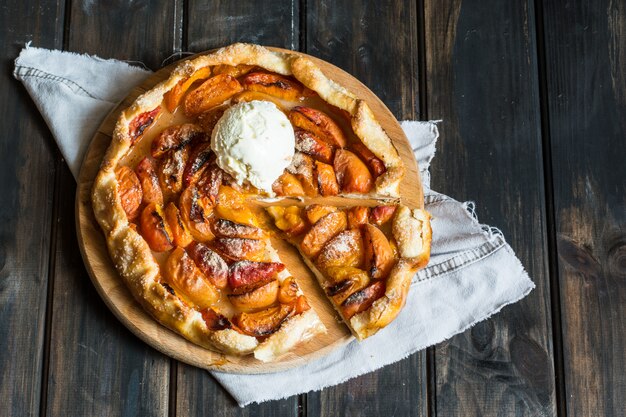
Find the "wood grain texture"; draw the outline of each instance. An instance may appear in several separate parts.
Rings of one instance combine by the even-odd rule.
[[[353,2],[307,1],[306,20],[305,51],[328,61],[353,74],[372,89],[385,103],[399,120],[417,117],[417,19],[415,3],[402,1],[384,2],[369,1]],[[371,415],[405,415],[423,416],[427,414],[425,352],[420,352],[407,359],[373,373],[356,378],[338,386],[307,395],[306,409],[307,415],[344,416]]]
[[[115,0],[107,1],[77,0],[70,3],[72,7],[67,29],[68,45],[72,51],[99,55],[105,58],[117,59],[153,70],[161,68],[163,62],[174,53],[180,52],[183,4],[181,0]]]
[[[239,1],[217,0],[189,0],[187,7],[186,47],[188,51],[199,52],[213,49],[238,42],[245,42],[294,50],[298,50],[300,11],[300,0],[249,0]]]
[[[542,154],[533,2],[511,2],[491,1],[478,3],[452,1],[425,1],[425,33],[427,72],[427,116],[433,119],[443,119],[437,154],[431,169],[433,188],[462,201],[469,199],[478,201],[477,212],[481,221],[501,229],[537,286],[528,297],[484,322],[436,347],[434,409],[437,415],[454,416],[480,415],[485,416],[547,416],[556,414],[554,381],[547,246],[546,214]]]
[[[45,362],[45,325],[50,265],[51,237],[55,174],[59,157],[49,132],[23,86],[12,77],[13,61],[26,42],[32,41],[39,46],[52,48],[61,46],[63,2],[53,1],[26,1],[3,4],[0,8],[0,35],[2,70],[0,77],[0,113],[2,117],[2,130],[0,134],[0,201],[0,333],[0,414],[11,416],[27,416],[38,415],[40,407],[42,370]],[[39,20],[29,18],[35,13],[41,14]]]
[[[626,393],[626,208],[626,43],[626,4],[622,1],[563,1],[543,3],[548,97],[549,130],[551,149],[563,337],[565,380],[565,399],[567,415],[571,417],[597,415],[610,417],[623,416]]]
[[[59,212],[59,233],[56,238],[54,296],[51,332],[47,410],[46,416],[164,416],[168,414],[169,359],[138,340],[117,321],[99,298],[90,281],[78,253],[72,195],[76,194],[76,184],[68,169],[63,168],[59,186],[61,201]],[[167,1],[155,2],[101,2],[80,1],[72,3],[67,49],[125,60],[131,58],[144,60],[149,66],[158,67],[161,61],[171,53],[175,42],[172,31],[161,29],[174,27],[176,15],[180,16],[176,3]],[[131,25],[131,21],[151,23]]]
[[[176,405],[176,416],[181,417],[209,416],[232,417],[247,417],[298,416],[298,396],[282,400],[271,401],[260,404],[252,404],[241,409],[228,393],[205,371],[179,362],[178,368]]]
[[[187,4],[188,11],[187,26],[185,30],[186,47],[190,50],[197,52],[227,45],[237,41],[249,42],[297,50],[300,31],[300,9],[298,0],[249,0],[233,2],[229,1],[191,0]],[[245,416],[298,416],[298,397],[249,406],[241,410],[234,401],[206,371],[179,363],[177,375],[176,416],[216,415]],[[211,24],[207,24],[206,16],[211,16]],[[265,14],[263,10],[272,10]]]

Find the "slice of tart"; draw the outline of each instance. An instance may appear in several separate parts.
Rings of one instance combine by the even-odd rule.
[[[395,319],[405,303],[412,277],[417,270],[425,266],[429,260],[431,239],[430,216],[424,210],[412,209],[402,205],[390,205],[370,207],[358,206],[348,208],[320,205],[312,205],[304,208],[296,206],[271,206],[266,209],[285,238],[297,247],[302,257],[313,272],[333,305],[356,337],[361,340],[371,336]]]

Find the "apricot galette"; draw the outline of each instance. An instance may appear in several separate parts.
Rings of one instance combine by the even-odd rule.
[[[400,204],[399,186],[405,171],[398,152],[366,103],[327,77],[309,58],[295,53],[274,52],[256,45],[236,44],[181,63],[167,79],[142,95],[118,117],[111,142],[93,186],[92,201],[95,216],[103,230],[113,262],[134,297],[156,320],[200,346],[235,355],[253,354],[259,360],[270,361],[326,330],[297,281],[302,277],[292,276],[273,247],[270,237],[284,238],[298,248],[306,265],[315,273],[328,298],[358,339],[369,337],[392,321],[404,305],[412,275],[429,261],[431,233],[427,212]],[[363,205],[333,203],[311,204],[333,196],[362,198]],[[290,199],[289,206],[275,200]],[[277,201],[267,208],[267,200]]]

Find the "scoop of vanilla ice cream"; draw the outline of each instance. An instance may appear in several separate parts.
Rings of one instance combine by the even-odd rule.
[[[272,184],[290,164],[294,155],[295,142],[294,131],[286,115],[278,109],[276,105],[267,101],[250,101],[236,104],[226,110],[213,129],[211,141],[211,148],[216,153],[218,165],[225,171],[234,177],[239,184],[246,181],[273,197]]]

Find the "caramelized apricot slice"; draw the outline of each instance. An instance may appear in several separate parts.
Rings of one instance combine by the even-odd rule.
[[[191,86],[196,81],[208,78],[211,74],[211,67],[203,67],[194,72],[191,76],[178,82],[172,89],[165,93],[163,97],[166,107],[169,112],[173,112],[180,102],[184,94]]]
[[[282,304],[281,305],[257,312],[253,313],[249,313],[243,312],[233,317],[233,321],[243,333],[253,336],[259,337],[269,335],[277,331],[280,326],[294,311],[294,306]]]
[[[316,204],[306,207],[305,211],[307,218],[311,224],[314,224],[323,217],[329,213],[337,211],[337,208],[333,206],[327,206]]]
[[[179,206],[183,222],[186,224],[193,238],[201,242],[205,242],[214,238],[213,234],[210,227],[210,219],[213,209],[213,205],[209,198],[200,194],[196,186],[192,185],[184,190],[181,195],[179,201]]]
[[[333,300],[336,304],[340,305],[352,294],[366,287],[370,282],[370,278],[366,272],[358,268],[345,266],[337,266],[326,269],[326,273],[331,281],[326,288],[326,292]]]
[[[249,292],[241,294],[232,294],[228,296],[229,300],[233,305],[236,308],[241,311],[250,312],[268,307],[276,302],[278,294],[279,285],[278,280],[274,279],[268,283],[261,286]]]
[[[163,205],[163,195],[160,187],[153,160],[148,157],[146,157],[137,164],[135,171],[140,182],[143,192],[142,202],[146,204],[154,203]]]
[[[274,97],[268,94],[259,91],[245,90],[233,97],[232,102],[236,104],[237,103],[255,101],[268,101],[274,104],[279,109],[285,111],[284,106]]]
[[[222,255],[232,260],[239,260],[262,261],[265,257],[265,249],[266,243],[262,240],[239,238],[215,238],[212,243],[212,247]]]
[[[189,158],[190,149],[187,147],[170,151],[159,161],[158,172],[159,183],[162,190],[167,194],[171,195],[179,193],[183,187],[183,176],[185,167]]]
[[[363,289],[352,294],[342,303],[341,308],[343,314],[346,319],[349,319],[356,314],[364,311],[370,308],[373,303],[378,299],[384,296],[386,287],[384,281],[376,281],[364,289]]]
[[[347,217],[345,213],[341,211],[335,211],[337,212],[332,212],[321,218],[306,234],[300,244],[300,248],[306,257],[312,258],[316,257],[326,243],[342,231],[346,229],[347,225]]]
[[[254,72],[243,77],[241,81],[245,89],[264,93],[272,96],[291,101],[302,99],[304,88],[299,82],[292,80],[280,75],[260,72]]]
[[[296,314],[297,315],[309,310],[311,308],[304,295],[300,295],[297,299],[295,305],[295,310],[294,314]]]
[[[282,304],[291,304],[295,302],[298,296],[298,289],[299,289],[294,277],[288,277],[280,284],[280,288],[278,292],[278,301]]]
[[[255,67],[252,65],[241,64],[234,66],[224,64],[220,64],[213,67],[213,73],[216,75],[220,74],[224,74],[229,75],[235,78],[237,78],[250,72]]]
[[[360,229],[350,229],[342,232],[327,242],[321,250],[317,258],[316,263],[320,269],[324,270],[330,267],[339,266],[344,266],[357,267],[362,263],[364,254],[363,240]]]
[[[319,138],[336,147],[342,148],[347,145],[347,140],[345,135],[339,126],[330,116],[323,112],[309,107],[299,106],[292,109],[288,116],[293,126],[313,133]]]
[[[266,210],[274,220],[276,227],[291,237],[299,235],[306,230],[307,225],[302,217],[300,208],[296,206],[283,207],[279,206],[266,207]]]
[[[186,95],[183,103],[185,116],[194,117],[222,103],[234,95],[240,92],[243,88],[239,82],[232,76],[225,74],[219,74],[207,80],[197,88]]]
[[[198,181],[198,180],[203,174],[209,166],[214,156],[210,146],[210,142],[203,142],[194,146],[191,150],[189,159],[183,171],[183,186],[186,187]]]
[[[368,223],[369,213],[370,209],[367,207],[361,206],[352,207],[347,213],[348,219],[348,228],[357,228],[363,225]]]
[[[205,132],[206,134],[210,136],[215,126],[219,120],[223,115],[227,107],[225,106],[220,106],[211,109],[204,112],[199,115],[197,121],[200,126]]]
[[[316,136],[314,133],[300,129],[295,130],[295,149],[310,156],[319,161],[329,164],[333,161],[334,148],[332,145]]]
[[[400,256],[398,246],[395,240],[395,239],[391,238],[393,239],[389,239],[389,244],[392,251],[393,257],[396,259]]]
[[[384,206],[379,206],[372,208],[370,216],[370,221],[375,224],[379,226],[386,223],[392,218],[395,213],[397,206],[393,205],[388,205]]]
[[[234,294],[242,294],[250,291],[275,279],[277,274],[285,269],[284,264],[276,262],[262,262],[241,261],[231,264],[228,275],[228,283]]]
[[[120,166],[115,171],[115,173],[118,185],[118,191],[122,206],[129,220],[132,220],[137,217],[139,213],[139,209],[142,199],[142,189],[140,181],[132,169],[126,166]]]
[[[144,208],[141,214],[140,221],[140,228],[141,234],[153,251],[158,252],[163,252],[173,248],[171,231],[164,217],[162,206],[152,203]]]
[[[245,198],[243,194],[229,186],[223,185],[219,187],[219,192],[217,200],[216,210],[219,217],[229,220],[236,223],[244,224],[253,226],[257,226],[257,222],[253,213],[249,207],[245,202]]]
[[[217,199],[224,176],[224,171],[221,170],[213,158],[212,157],[211,161],[199,180],[198,179],[197,187],[201,195],[209,199],[213,205],[217,204]]]
[[[264,231],[258,227],[236,223],[225,219],[217,219],[212,224],[212,230],[215,235],[219,237],[243,238],[258,239],[263,239],[265,235]]]
[[[304,196],[305,192],[301,182],[296,176],[287,171],[286,171],[272,184],[272,189],[276,195],[281,196]]]
[[[309,156],[300,152],[296,152],[289,167],[287,167],[287,171],[295,175],[302,185],[302,187],[306,195],[313,197],[319,195],[317,181],[314,175],[314,160]]]
[[[372,151],[363,144],[359,142],[351,144],[351,150],[363,160],[369,168],[374,177],[377,177],[386,172],[386,168],[383,161],[374,155]]]
[[[188,253],[197,266],[214,286],[220,289],[226,288],[228,281],[228,265],[221,256],[206,245],[198,242],[193,242],[187,249]]]
[[[191,186],[185,189],[181,195],[179,202],[182,213],[187,213],[189,219],[195,222],[206,222],[207,224],[212,214],[213,206],[211,199],[201,193],[197,186]]]
[[[335,153],[334,164],[334,168],[337,179],[342,191],[348,193],[368,193],[372,188],[374,183],[371,173],[363,161],[353,153],[344,149],[340,149]]]
[[[370,224],[363,225],[363,237],[365,253],[365,270],[368,271],[373,279],[383,279],[387,277],[392,268],[395,263],[394,253],[387,238],[380,229]]]
[[[328,268],[325,272],[328,281],[325,286],[327,289],[346,280],[350,279],[354,276],[359,276],[358,281],[364,282],[360,288],[363,288],[369,284],[370,280],[369,275],[363,270],[359,268],[348,266],[334,266]]]
[[[203,310],[202,309],[201,314],[203,319],[208,328],[213,331],[216,331],[233,328],[231,322],[223,315],[210,308],[207,308]]]
[[[183,222],[179,211],[174,203],[170,201],[165,210],[165,220],[170,228],[173,242],[175,246],[184,247],[188,246],[193,240],[189,231]]]
[[[318,161],[315,161],[315,175],[320,193],[323,196],[333,196],[339,194],[339,186],[336,177],[334,169],[331,165]]]
[[[131,140],[131,144],[136,143],[138,139],[142,136],[143,132],[150,126],[159,115],[161,110],[160,105],[154,109],[150,111],[142,113],[136,117],[130,122],[128,134],[129,134]]]
[[[172,251],[166,261],[163,269],[165,277],[168,283],[175,289],[177,294],[202,309],[208,307],[215,302],[219,298],[219,294],[215,287],[211,284],[197,267],[193,261],[182,248],[178,247]]]
[[[171,126],[163,130],[156,139],[154,139],[151,145],[151,154],[156,159],[160,158],[168,152],[173,150],[177,150],[184,147],[194,140],[204,141],[208,141],[209,139],[205,134],[201,127],[195,124],[188,123],[184,124]]]

